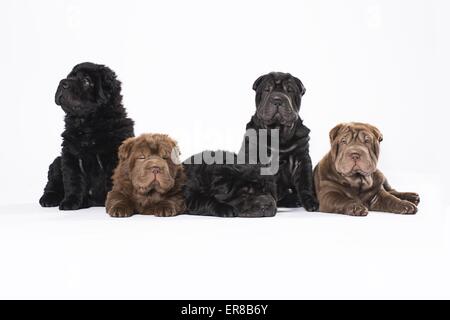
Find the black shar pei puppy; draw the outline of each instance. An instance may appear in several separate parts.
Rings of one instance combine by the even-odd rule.
[[[106,66],[90,63],[83,63],[75,66],[68,76],[60,82],[55,95],[55,102],[65,111],[65,129],[62,135],[63,140],[61,156],[57,157],[49,167],[48,181],[40,201],[41,206],[46,207],[59,206],[59,210],[74,210],[94,206],[104,206],[107,192],[111,189],[112,185],[111,177],[118,160],[117,151],[123,140],[134,135],[133,128],[133,121],[127,118],[127,114],[122,104],[121,83],[117,80],[114,72]]]
[[[183,163],[187,179],[184,192],[187,208],[187,214],[224,217],[273,217],[276,213],[276,188],[274,176],[260,174],[261,165],[240,164],[236,162],[237,157],[234,153],[222,151],[205,151],[189,158]],[[205,155],[214,158],[213,162],[206,160]]]
[[[310,130],[304,125],[299,113],[302,97],[305,93],[305,88],[300,80],[288,73],[274,72],[258,77],[252,86],[256,93],[256,112],[252,117],[246,128],[256,130],[256,141],[249,139],[248,130],[239,155],[245,157],[246,161],[252,163],[249,159],[249,150],[257,150],[257,154],[252,156],[256,162],[261,163],[261,151],[271,156],[275,148],[271,147],[271,129],[279,129],[279,146],[277,150],[279,157],[278,170],[275,175],[276,176],[278,207],[297,207],[302,206],[308,211],[316,211],[319,207],[313,190],[313,179],[311,159],[309,153],[309,136]],[[267,129],[268,150],[260,150],[260,142],[262,138],[260,129]]]

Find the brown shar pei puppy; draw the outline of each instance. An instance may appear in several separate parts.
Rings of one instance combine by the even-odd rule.
[[[178,161],[179,152],[176,142],[166,135],[158,134],[145,134],[125,140],[119,148],[119,163],[113,174],[113,189],[107,194],[106,211],[113,217],[128,217],[136,213],[148,215],[163,216],[173,216],[183,212],[185,208],[185,203],[182,194],[182,188],[186,180],[182,165]]]
[[[380,131],[372,125],[360,123],[339,124],[330,131],[331,150],[319,163],[314,170],[315,190],[320,204],[319,211],[323,212],[338,213],[356,216],[366,216],[369,210],[406,214],[415,214],[420,200],[418,194],[397,192],[391,187],[385,177],[377,168],[380,146],[383,137]]]

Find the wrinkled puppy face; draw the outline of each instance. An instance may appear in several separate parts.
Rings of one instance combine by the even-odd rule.
[[[120,94],[120,83],[116,78],[115,73],[107,67],[91,63],[83,63],[74,67],[70,73],[66,78],[61,80],[57,89],[55,96],[55,103],[61,106],[64,111],[68,114],[79,116],[86,116],[96,111],[100,106],[110,102],[110,100]]]
[[[135,191],[140,195],[149,196],[155,193],[164,194],[173,188],[178,170],[182,167],[178,162],[178,149],[175,141],[170,138],[166,135],[156,134],[145,134],[135,138],[131,138],[126,140],[119,149],[119,156],[121,161],[125,162],[129,169],[129,176]]]
[[[357,175],[362,176],[370,176],[376,170],[379,154],[380,143],[383,139],[380,131],[372,125],[360,123],[351,123],[347,124],[340,124],[330,131],[330,138],[332,146],[332,155],[337,172],[346,177],[349,177]]]
[[[267,128],[279,128],[282,126],[292,126],[294,122],[299,118],[298,114],[301,103],[301,99],[305,92],[305,89],[301,81],[287,73],[274,72],[258,77],[252,88],[256,91],[256,98],[257,116]]]
[[[215,196],[217,200],[224,202],[236,208],[241,214],[250,216],[254,215],[273,216],[276,214],[276,184],[273,176],[261,176],[259,173],[260,167],[256,165],[224,165],[221,169],[215,180],[213,181],[212,188],[215,192]]]

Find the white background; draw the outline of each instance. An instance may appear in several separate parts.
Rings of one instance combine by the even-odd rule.
[[[0,207],[0,298],[402,298],[450,298],[450,239],[448,182],[448,124],[450,58],[450,4],[446,0],[246,1],[21,1],[3,0],[0,5],[0,86],[1,90]],[[183,158],[205,149],[238,150],[245,127],[254,111],[253,81],[260,75],[272,71],[290,72],[302,80],[307,89],[300,114],[311,131],[311,157],[316,164],[329,148],[328,131],[338,122],[353,121],[371,122],[385,134],[379,167],[399,190],[420,192],[422,202],[417,217],[372,213],[364,219],[284,209],[273,219],[223,219],[182,216],[167,219],[139,216],[122,220],[110,219],[101,207],[69,213],[39,208],[38,201],[46,181],[48,165],[60,152],[63,112],[53,101],[57,83],[78,63],[85,61],[103,63],[115,70],[123,84],[124,105],[136,123],[135,133],[152,132],[168,133],[179,142]]]

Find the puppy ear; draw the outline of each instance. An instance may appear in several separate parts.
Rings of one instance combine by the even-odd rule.
[[[130,153],[135,141],[135,139],[136,138],[132,137],[127,139],[120,145],[118,152],[119,160],[121,161],[125,161],[130,155]]]
[[[100,100],[104,103],[106,103],[108,100],[108,98],[103,89],[102,80],[100,80],[98,91],[98,93]]]
[[[102,66],[101,71],[103,75],[100,80],[98,91],[100,99],[102,99],[105,103],[113,96],[120,94],[121,84],[119,80],[117,80],[116,74],[111,69],[106,66]]]
[[[371,130],[375,136],[376,138],[379,142],[383,141],[383,135],[380,130],[376,127],[372,125],[367,124],[367,125]]]
[[[264,80],[267,75],[263,75],[261,76],[255,80],[255,81],[252,88],[255,92],[259,86],[263,80]]]
[[[299,79],[295,77],[293,77],[294,80],[296,84],[299,88],[301,91],[301,96],[302,96],[306,93],[306,89],[300,79]]]
[[[174,164],[181,164],[180,158],[179,158],[181,154],[180,150],[177,144],[175,144],[172,149],[171,152],[171,159]]]
[[[332,145],[334,141],[337,137],[340,131],[345,125],[346,124],[339,124],[333,128],[329,134],[330,142]]]

